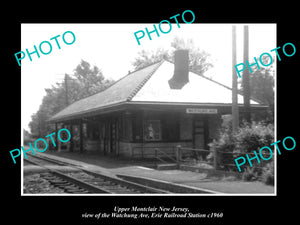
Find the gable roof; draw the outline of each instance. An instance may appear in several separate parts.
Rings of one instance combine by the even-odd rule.
[[[101,108],[120,103],[125,102],[131,99],[134,95],[149,78],[159,66],[162,62],[158,62],[139,70],[130,73],[116,82],[114,84],[103,91],[87,97],[79,100],[71,104],[59,112],[49,119],[49,121],[60,119],[64,117],[78,115],[100,109]]]
[[[68,106],[48,120],[51,121],[66,119],[71,116],[76,117],[86,113],[96,111],[119,104],[130,102],[131,103],[157,103],[161,104],[165,103],[184,104],[190,104],[205,105],[209,104],[217,106],[222,106],[226,105],[231,106],[232,100],[232,93],[231,88],[227,87],[204,76],[194,73],[196,72],[189,71],[189,82],[181,89],[171,89],[168,82],[172,78],[174,71],[174,64],[168,61],[162,60],[162,61],[155,63],[144,68],[133,72],[127,75],[102,92],[97,93],[93,95],[77,101]],[[238,99],[239,104],[243,104],[243,96],[239,94]],[[249,102],[253,105],[259,105],[258,102],[252,100]]]
[[[232,104],[232,92],[231,88],[227,87],[204,76],[199,75],[194,72],[189,71],[189,82],[180,89],[171,89],[168,82],[172,78],[174,71],[174,64],[170,62],[165,61],[155,73],[151,77],[146,83],[134,96],[131,101],[136,102],[149,102],[153,101],[160,102],[172,102],[189,103],[212,104]],[[243,96],[239,94],[238,97],[238,102],[243,105]],[[260,104],[258,102],[251,100],[250,103],[254,105]]]

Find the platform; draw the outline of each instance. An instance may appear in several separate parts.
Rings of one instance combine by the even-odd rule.
[[[138,177],[155,179],[173,183],[182,184],[188,186],[202,188],[227,194],[253,194],[274,195],[274,186],[266,185],[261,182],[248,182],[237,180],[233,177],[216,177],[204,172],[196,172],[177,170],[155,170],[152,162],[140,160],[127,159],[115,157],[110,157],[86,153],[56,152],[51,152],[49,153],[40,153],[39,156],[45,156],[63,161],[77,166],[113,176],[117,176],[119,174],[134,176]]]

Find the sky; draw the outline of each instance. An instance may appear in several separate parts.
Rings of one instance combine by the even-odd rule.
[[[117,80],[124,76],[130,71],[134,70],[132,63],[137,56],[139,51],[146,50],[154,51],[158,48],[172,49],[170,45],[175,36],[186,39],[193,39],[196,46],[210,54],[214,67],[207,71],[205,75],[230,87],[232,74],[231,70],[232,42],[232,25],[236,25],[237,33],[237,64],[243,62],[243,25],[249,25],[249,61],[255,57],[259,57],[262,53],[267,52],[275,56],[274,52],[270,53],[270,50],[276,48],[276,24],[193,24],[180,24],[180,28],[174,23],[170,32],[166,34],[160,33],[159,38],[155,33],[151,33],[152,41],[146,36],[140,40],[140,46],[136,41],[134,33],[140,30],[144,31],[146,26],[150,32],[153,28],[153,24],[158,27],[157,23],[150,24],[111,24],[21,24],[21,51],[28,49],[29,53],[34,51],[34,44],[38,49],[41,42],[48,41],[52,44],[52,51],[49,55],[44,55],[39,52],[40,58],[35,53],[31,55],[32,61],[26,56],[21,62],[21,108],[22,112],[21,119],[21,128],[30,131],[28,124],[31,120],[31,115],[36,113],[46,93],[44,88],[49,88],[57,82],[61,82],[65,73],[69,74],[73,74],[74,70],[81,60],[85,60],[93,66],[100,68],[105,78],[109,78]],[[62,39],[62,35],[67,31],[72,31],[76,38],[74,44],[66,45]],[[61,35],[57,39],[61,48],[59,50],[54,40],[49,39],[58,35]],[[67,33],[65,37],[67,42],[72,41],[72,37]],[[47,44],[43,44],[43,51],[47,52],[49,50]]]

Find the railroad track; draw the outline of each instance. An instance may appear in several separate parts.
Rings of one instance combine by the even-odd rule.
[[[69,163],[65,163],[60,161],[47,158],[30,155],[27,159],[23,158],[27,162],[38,166],[44,168],[47,172],[40,173],[40,177],[46,180],[53,186],[57,188],[62,189],[64,193],[83,194],[89,194],[93,193],[98,194],[131,194],[154,193],[170,193],[170,192],[145,186],[140,184],[128,181],[123,180],[119,178],[112,177],[84,169],[82,169],[75,165]],[[69,171],[66,172],[63,168],[66,168],[66,166],[74,168],[71,172]]]

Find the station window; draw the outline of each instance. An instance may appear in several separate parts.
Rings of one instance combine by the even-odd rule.
[[[144,131],[144,136],[145,140],[150,141],[157,141],[161,140],[161,121],[159,120],[148,120],[145,122]]]
[[[132,138],[132,122],[131,118],[125,117],[123,117],[121,121],[121,139],[124,140],[130,141]]]
[[[166,141],[178,141],[179,139],[179,123],[174,117],[170,116],[169,117],[164,119],[162,122],[162,139]]]

